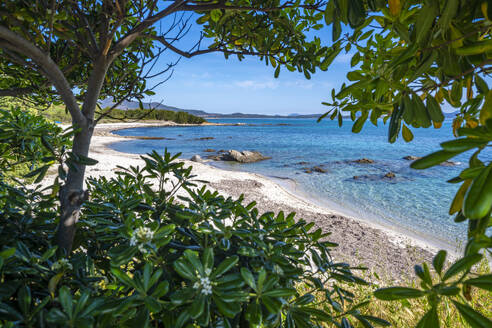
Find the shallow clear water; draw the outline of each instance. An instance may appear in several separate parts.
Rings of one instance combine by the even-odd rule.
[[[390,145],[387,140],[387,127],[381,123],[379,128],[367,123],[360,134],[352,134],[350,122],[346,122],[340,129],[336,122],[326,120],[318,123],[313,119],[229,119],[215,121],[229,123],[244,122],[246,126],[216,126],[135,128],[116,131],[118,135],[133,136],[156,136],[170,138],[174,140],[130,140],[112,144],[112,148],[118,151],[143,154],[156,149],[159,153],[166,147],[172,153],[181,152],[184,159],[196,154],[206,157],[205,149],[226,150],[230,149],[259,151],[273,159],[256,163],[244,164],[222,162],[215,165],[232,170],[249,171],[275,177],[290,178],[296,181],[300,189],[322,203],[325,199],[364,218],[384,225],[412,231],[423,237],[454,245],[465,236],[466,224],[456,224],[447,213],[451,201],[459,185],[444,182],[460,173],[469,154],[464,154],[454,159],[459,165],[448,167],[441,166],[421,171],[409,169],[410,162],[401,158],[407,155],[422,156],[439,149],[439,142],[452,139],[450,122],[445,122],[441,129],[419,129],[414,131],[415,139],[409,144],[400,140]],[[302,168],[322,165],[327,173],[305,173]],[[375,164],[358,164],[349,162],[364,157],[375,160]],[[396,173],[396,179],[380,179],[389,171]],[[210,140],[196,140],[204,137],[214,137]],[[358,180],[353,176],[364,176]]]

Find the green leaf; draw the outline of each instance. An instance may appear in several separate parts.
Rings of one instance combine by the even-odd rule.
[[[387,288],[383,288],[379,289],[374,292],[374,296],[379,299],[384,300],[393,300],[413,298],[417,298],[426,295],[426,292],[417,289],[404,287],[391,287]]]
[[[447,270],[443,276],[442,280],[445,281],[450,278],[463,271],[470,269],[473,265],[477,263],[481,260],[483,256],[480,254],[473,254],[464,257],[457,261]]]
[[[328,1],[326,6],[324,14],[324,18],[326,25],[330,25],[333,22],[335,9],[335,5],[334,1]]]
[[[409,142],[413,140],[413,134],[410,129],[409,130],[405,124],[403,124],[402,127],[402,135],[405,142]]]
[[[489,91],[488,85],[479,75],[475,75],[475,85],[480,94],[487,94]]]
[[[473,328],[488,328],[492,327],[492,321],[486,318],[486,317],[479,313],[469,306],[458,302],[453,300],[453,303],[467,323]]]
[[[445,2],[445,6],[438,23],[444,32],[446,31],[455,15],[456,15],[459,5],[460,0],[449,0]]]
[[[179,259],[173,263],[173,267],[178,274],[182,277],[189,280],[196,280],[197,276],[194,269],[191,266],[191,265],[182,259]]]
[[[421,319],[418,323],[416,327],[417,328],[438,328],[440,327],[438,315],[436,307],[432,307]]]
[[[203,261],[204,269],[207,270],[212,270],[212,269],[214,265],[214,255],[213,248],[208,247],[208,248],[205,249],[203,255]]]
[[[468,218],[473,220],[476,219],[480,219],[488,215],[492,207],[492,163],[485,167],[478,176],[474,178],[465,195],[463,203],[463,214]]]
[[[97,160],[87,157],[83,155],[78,154],[78,160],[75,161],[78,163],[84,165],[90,166],[95,165],[99,163]]]
[[[60,288],[59,293],[58,299],[65,313],[66,313],[69,318],[72,318],[72,306],[73,302],[72,300],[72,296],[68,287],[64,286]]]
[[[471,149],[485,146],[488,142],[487,140],[483,140],[475,138],[462,138],[460,139],[456,139],[449,141],[444,142],[440,144],[443,149],[447,151],[454,152],[463,152]]]
[[[219,277],[230,270],[233,266],[235,266],[239,259],[239,257],[235,255],[233,256],[228,258],[221,262],[215,270],[212,275],[213,278],[218,277]]]
[[[401,126],[401,119],[403,112],[403,108],[396,104],[393,107],[393,111],[390,120],[388,136],[388,141],[393,144],[396,140],[398,136]]]
[[[474,286],[485,290],[492,291],[492,274],[488,274],[486,275],[482,275],[478,277],[469,279],[464,281],[463,283],[465,284]]]
[[[445,118],[443,114],[440,106],[436,99],[430,95],[428,95],[426,99],[426,103],[428,112],[432,121],[435,122],[443,122]]]
[[[256,284],[253,275],[250,270],[244,267],[243,266],[240,270],[241,275],[246,283],[254,290],[256,291]]]
[[[57,285],[61,279],[64,274],[65,273],[61,272],[52,277],[49,281],[48,286],[48,290],[51,296],[54,298],[54,296],[56,289]]]
[[[136,289],[137,287],[134,281],[125,273],[119,269],[114,267],[110,269],[112,270],[111,271],[114,276],[124,284],[127,286],[132,287]]]
[[[459,154],[459,152],[454,152],[443,150],[441,150],[428,155],[424,157],[413,162],[410,166],[411,168],[416,169],[424,169],[437,165],[450,159]]]
[[[259,326],[261,326],[262,322],[262,310],[260,305],[255,301],[252,301],[248,306],[246,310],[245,317],[246,319],[252,327]]]
[[[206,296],[202,294],[199,297],[194,300],[189,311],[190,314],[193,319],[195,319],[199,317],[203,312],[205,308],[206,300]]]
[[[240,303],[236,302],[231,302],[227,303],[222,301],[220,298],[215,295],[213,295],[213,300],[219,311],[221,313],[227,317],[232,319],[233,318],[241,311],[241,307]]]
[[[23,285],[19,290],[17,295],[18,297],[18,303],[20,308],[22,312],[25,316],[29,316],[30,309],[31,305],[31,293],[30,289],[27,285]]]
[[[362,129],[368,117],[369,112],[367,111],[366,111],[361,114],[361,115],[354,123],[352,128],[352,132],[355,133],[359,133]]]
[[[420,43],[425,40],[429,33],[433,25],[436,15],[433,5],[424,5],[420,11],[417,17],[415,25],[416,29],[416,43]]]
[[[217,9],[215,9],[210,12],[210,16],[213,22],[217,23],[220,19],[222,14],[221,10]]]
[[[264,292],[262,295],[272,297],[288,297],[296,294],[296,290],[295,289],[283,288],[280,288],[276,289]]]
[[[480,115],[479,119],[481,124],[485,125],[487,120],[492,118],[492,90],[489,90],[486,94],[485,100],[482,108],[480,111]]]
[[[278,78],[280,73],[280,67],[282,66],[278,65],[275,70],[274,75],[275,78]]]
[[[433,259],[433,266],[437,273],[440,274],[442,271],[443,265],[444,265],[447,253],[445,250],[440,250]]]
[[[183,254],[186,259],[191,263],[195,270],[199,272],[200,275],[205,276],[204,269],[203,271],[203,266],[199,259],[198,254],[196,251],[194,251],[187,249]]]

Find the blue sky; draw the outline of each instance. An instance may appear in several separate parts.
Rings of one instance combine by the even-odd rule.
[[[175,68],[171,79],[155,89],[156,95],[145,100],[161,102],[166,105],[187,109],[196,109],[208,112],[227,113],[241,112],[246,113],[285,114],[295,113],[306,114],[326,112],[329,108],[321,104],[322,101],[331,101],[330,93],[333,88],[339,89],[343,82],[346,82],[345,76],[350,67],[350,55],[345,55],[343,51],[326,72],[318,70],[308,81],[300,72],[289,72],[286,68],[282,69],[279,77],[274,79],[274,68],[267,66],[257,58],[248,56],[245,60],[239,61],[233,55],[226,60],[222,53],[214,53],[197,56],[190,59],[183,58]],[[192,47],[198,38],[200,27],[194,24],[191,30],[184,38],[174,45],[186,51]],[[319,36],[325,45],[331,45],[331,27],[326,27],[321,30],[309,32],[310,37]],[[167,56],[163,56],[157,66],[163,66],[178,58],[169,51]],[[194,23],[196,16],[189,21]]]
[[[229,113],[237,112],[252,113],[284,114],[297,113],[324,113],[328,108],[320,102],[330,100],[331,88],[339,88],[344,81],[346,73],[350,67],[350,56],[341,54],[327,72],[317,71],[309,81],[300,72],[289,72],[286,68],[282,69],[279,77],[274,79],[274,70],[271,66],[267,66],[256,58],[250,57],[240,62],[234,57],[226,60],[222,54],[208,54],[189,59],[183,58],[175,68],[174,73],[170,80],[156,89],[156,95],[149,98],[155,101],[161,101],[165,104],[187,109],[200,109],[208,112]]]

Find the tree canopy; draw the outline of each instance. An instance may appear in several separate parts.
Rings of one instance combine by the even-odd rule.
[[[94,118],[99,99],[112,97],[115,105],[98,117],[103,117],[122,101],[129,98],[140,99],[153,93],[146,80],[160,76],[163,83],[176,62],[169,63],[165,68],[154,70],[156,61],[170,51],[186,58],[212,52],[221,52],[227,57],[234,54],[240,59],[247,55],[257,56],[277,68],[277,75],[282,64],[291,70],[299,70],[308,77],[320,66],[326,67],[331,57],[327,47],[322,46],[319,38],[308,39],[305,34],[312,29],[321,29],[325,2],[309,0],[301,1],[193,1],[181,0],[166,2],[156,0],[134,1],[120,0],[58,1],[54,0],[24,1],[11,0],[0,3],[0,68],[4,77],[0,82],[0,95],[25,97],[37,103],[63,102],[71,116],[76,131],[72,150],[78,159],[87,157],[95,122]],[[76,162],[70,164],[61,192],[62,214],[58,236],[60,246],[70,253],[80,204],[72,202],[68,199],[82,199],[85,164]],[[177,43],[194,25],[199,25],[201,31],[191,49],[180,49]]]

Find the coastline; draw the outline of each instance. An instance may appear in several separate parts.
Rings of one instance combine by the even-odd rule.
[[[423,261],[430,262],[439,246],[393,227],[387,227],[347,212],[340,208],[335,208],[326,203],[317,202],[280,179],[247,172],[227,170],[210,165],[182,159],[185,164],[193,167],[193,172],[202,180],[209,181],[209,187],[218,191],[225,196],[237,197],[241,194],[245,194],[245,202],[256,201],[259,212],[273,211],[296,212],[296,216],[314,224],[325,232],[332,232],[328,239],[340,245],[332,252],[336,261],[347,262],[354,266],[367,266],[370,273],[376,273],[381,278],[397,282],[413,279],[413,266]],[[98,165],[87,168],[87,176],[113,176],[115,166],[143,165],[139,155],[119,152],[108,147],[113,143],[125,140],[125,137],[115,135],[110,131],[136,127],[161,126],[179,126],[179,124],[164,122],[158,123],[115,123],[101,124],[96,127],[89,156],[99,161]],[[370,280],[375,280],[374,276],[366,273],[365,276]],[[454,255],[451,249],[450,256]]]

